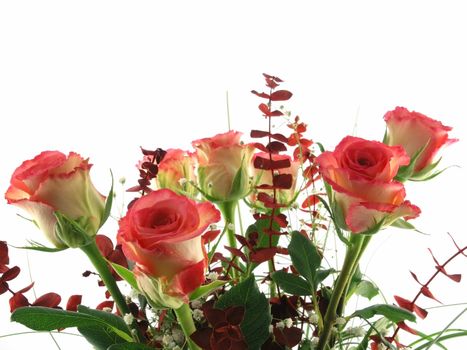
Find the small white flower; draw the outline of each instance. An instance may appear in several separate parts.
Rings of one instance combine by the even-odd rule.
[[[286,326],[285,325],[283,321],[280,321],[276,323],[276,328],[282,329]]]
[[[173,343],[173,338],[172,336],[168,334],[164,334],[163,338],[162,339],[162,343],[167,346],[168,345],[171,343]]]
[[[286,328],[291,328],[293,324],[293,322],[291,318],[286,318],[285,320],[284,318],[284,323]]]
[[[138,298],[139,293],[138,292],[136,289],[132,288],[131,289],[129,293],[129,298],[132,299]]]
[[[230,231],[234,231],[235,229],[235,225],[233,223],[229,223],[227,226],[227,227]]]
[[[357,337],[363,337],[366,333],[365,329],[362,327],[351,327],[347,329],[347,332],[356,336]]]
[[[191,302],[191,305],[193,309],[200,309],[202,306],[202,302],[198,299],[199,300],[195,300]]]
[[[269,333],[272,334],[274,329],[274,327],[271,323],[271,325],[269,325]]]
[[[185,339],[184,335],[181,329],[177,328],[173,328],[175,329],[172,329],[172,336],[175,342],[175,343],[179,344],[183,344]]]
[[[347,320],[345,318],[341,317],[337,317],[335,323],[337,325],[343,325],[347,323]]]
[[[309,318],[309,322],[312,324],[317,324],[319,320],[319,318],[317,314],[313,312],[314,313],[310,313]]]
[[[178,182],[180,185],[181,186],[185,185],[188,181],[187,179],[182,177],[182,178],[179,179]]]
[[[250,211],[251,214],[253,215],[257,213],[257,210],[255,208],[251,208]]]
[[[209,227],[211,231],[213,231],[217,229],[217,225],[215,224],[211,224]]]
[[[110,313],[112,312],[112,308],[108,307],[104,307],[102,310],[102,311]]]
[[[311,340],[312,347],[313,346],[317,346],[319,342],[319,338],[317,337],[313,337]]]
[[[173,347],[172,348],[171,350],[182,350],[178,345],[176,345]]]
[[[192,313],[193,313],[193,318],[197,321],[201,321],[203,319],[204,315],[203,311],[199,309],[194,309]]]
[[[134,319],[133,315],[129,313],[125,314],[123,318],[124,322],[128,325],[131,325],[133,323]]]
[[[292,202],[291,208],[294,209],[298,209],[299,208],[299,204],[295,202],[293,204]]]
[[[118,180],[121,185],[124,185],[126,181],[126,178],[124,177],[120,177],[119,180]]]
[[[212,281],[213,281],[217,280],[219,276],[217,272],[210,272],[207,276],[207,278],[211,280]]]

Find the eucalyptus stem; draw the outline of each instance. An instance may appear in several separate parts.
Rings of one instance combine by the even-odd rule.
[[[107,262],[101,254],[94,239],[92,242],[80,248],[87,256],[97,271],[116,304],[119,311],[122,316],[126,314],[131,314],[130,310],[109,268]],[[130,326],[131,334],[136,341],[145,344],[144,338],[139,329],[135,319]]]
[[[346,253],[345,259],[341,270],[332,293],[330,301],[323,322],[323,328],[319,336],[319,341],[317,350],[325,350],[328,343],[337,316],[336,312],[341,298],[344,292],[348,282],[352,278],[352,274],[357,263],[361,256],[361,252],[365,237],[364,235],[353,234],[350,239],[350,244]]]
[[[201,350],[201,348],[196,345],[191,339],[190,336],[197,330],[194,324],[190,307],[185,303],[179,308],[174,310],[175,314],[184,334],[190,350]]]

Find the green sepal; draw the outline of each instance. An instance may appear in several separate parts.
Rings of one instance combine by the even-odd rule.
[[[48,247],[38,242],[31,240],[27,240],[27,242],[31,245],[29,246],[24,246],[22,247],[12,246],[17,249],[22,249],[38,251],[47,252],[51,253],[58,252],[68,249],[68,247],[66,246],[58,248]]]
[[[58,238],[67,246],[71,248],[77,248],[88,244],[92,242],[92,239],[86,232],[80,224],[80,219],[73,220],[64,215],[57,211],[54,214],[57,220],[55,227],[55,231]]]
[[[114,183],[114,179],[112,171],[110,169],[111,179],[111,187],[108,195],[106,200],[103,214],[99,227],[99,228],[102,227],[109,217],[110,215],[113,201],[114,191],[113,193]]]
[[[136,279],[132,271],[128,269],[121,265],[108,261],[111,265],[117,274],[123,279],[134,289],[138,291],[140,291],[139,290]]]
[[[229,281],[219,280],[215,280],[208,284],[201,286],[196,289],[190,294],[189,299],[191,301],[198,299],[205,296],[209,294],[220,287],[226,284]]]

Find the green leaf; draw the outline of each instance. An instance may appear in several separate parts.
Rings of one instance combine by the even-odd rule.
[[[305,237],[295,230],[292,234],[292,237],[288,249],[293,265],[297,270],[311,285],[316,287],[316,281],[317,271],[320,266],[322,259],[317,250],[310,240]]]
[[[377,286],[373,283],[369,281],[363,280],[357,286],[355,290],[355,293],[370,300],[374,297],[379,294],[379,290]]]
[[[309,339],[304,339],[299,346],[298,350],[311,350],[315,349],[315,346],[313,345]]]
[[[271,274],[273,281],[285,292],[290,294],[295,295],[307,296],[312,294],[312,289],[309,283],[304,279],[300,277],[293,274],[287,273],[284,271],[278,271]]]
[[[269,326],[271,322],[271,318],[268,299],[259,290],[253,275],[250,275],[248,278],[238,284],[222,295],[215,305],[216,308],[224,309],[233,306],[243,306],[245,309],[245,315],[240,327],[247,343],[250,349],[258,350],[269,336]]]
[[[81,327],[90,328],[88,327],[103,328],[107,327],[123,339],[130,342],[132,339],[128,334],[128,330],[125,332],[115,326],[102,318],[97,317],[94,315],[78,312],[71,312],[59,309],[55,309],[44,307],[22,307],[15,310],[11,316],[12,321],[20,323],[33,330],[40,331],[50,331],[62,328],[77,327]]]
[[[93,309],[91,309],[83,305],[78,305],[78,312],[83,314],[87,314],[103,321],[108,325],[112,327],[113,331],[123,338],[127,340],[131,341],[131,334],[128,327],[122,318],[111,313]]]
[[[106,349],[109,350],[154,350],[154,348],[150,347],[147,346],[143,344],[133,343],[126,343],[124,344],[116,344],[111,346]]]
[[[114,179],[112,171],[110,169],[111,179],[111,188],[108,195],[106,200],[103,214],[99,228],[100,227],[102,227],[109,217],[110,215],[113,201],[113,197],[114,193],[113,194],[114,183]]]
[[[392,222],[391,226],[403,229],[413,230],[417,232],[422,234],[427,235],[427,234],[420,231],[413,225],[407,221],[402,218],[398,218],[400,219],[397,219],[393,222]]]
[[[199,287],[192,292],[189,297],[190,301],[192,301],[207,295],[211,293],[213,291],[217,289],[227,283],[229,281],[219,280],[215,280],[208,284]]]
[[[79,333],[97,350],[105,350],[109,348],[113,344],[127,343],[127,341],[118,336],[111,328],[107,327],[77,327]]]
[[[360,317],[364,319],[369,319],[376,315],[381,315],[393,322],[396,323],[406,320],[414,322],[416,321],[415,315],[408,311],[399,307],[393,305],[383,304],[377,304],[354,312],[350,317]]]
[[[136,279],[132,271],[118,264],[108,261],[119,276],[123,279],[128,283],[129,283],[132,288],[139,291],[139,290]]]
[[[335,269],[331,268],[329,269],[319,269],[316,271],[315,282],[315,286],[316,286],[322,282],[332,273],[338,272]]]

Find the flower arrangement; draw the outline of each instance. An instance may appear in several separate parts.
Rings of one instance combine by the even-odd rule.
[[[467,253],[467,248],[455,244],[456,249],[446,261],[440,262],[433,256],[436,265],[431,278],[425,284],[412,274],[421,287],[414,299],[395,296],[394,303],[370,304],[365,308],[349,309],[348,302],[355,294],[371,300],[379,291],[376,285],[364,277],[359,268],[359,262],[374,235],[390,226],[415,230],[411,221],[421,214],[419,207],[406,199],[405,181],[429,181],[441,173],[438,156],[441,148],[457,140],[449,138],[450,128],[422,114],[399,107],[385,114],[386,130],[382,143],[346,135],[332,152],[306,137],[307,125],[276,104],[290,99],[293,93],[278,88],[283,82],[280,78],[264,74],[267,92],[251,91],[260,100],[259,109],[268,125],[267,130],[252,130],[250,136],[256,142],[244,143],[240,132],[232,131],[193,141],[193,151],[174,149],[142,150],[143,156],[138,165],[139,179],[136,185],[126,190],[135,194],[124,215],[118,219],[118,232],[112,238],[98,232],[111,215],[114,193],[113,184],[106,198],[94,187],[90,175],[91,163],[76,153],[64,154],[57,151],[46,151],[23,163],[15,170],[5,197],[8,203],[21,208],[45,235],[52,247],[33,242],[26,249],[51,252],[73,248],[80,249],[93,265],[106,292],[106,300],[93,309],[83,305],[81,295],[70,296],[65,307],[60,307],[61,297],[55,293],[48,293],[31,302],[28,293],[33,284],[15,291],[11,285],[20,272],[20,267],[10,265],[7,242],[0,242],[0,294],[10,294],[11,319],[37,331],[52,331],[75,327],[96,349],[192,349],[231,350],[252,349],[400,349],[409,347],[399,336],[402,331],[414,334],[417,349],[428,349],[434,344],[441,344],[445,333],[454,338],[467,335],[467,331],[445,330],[433,336],[425,335],[409,324],[429,313],[417,304],[420,297],[436,299],[429,285],[440,273],[459,283],[461,275],[448,272],[448,263]],[[340,242],[338,248],[345,251],[344,262],[332,267],[327,256],[327,238],[333,236]],[[272,125],[274,118],[287,121],[287,132],[275,130]],[[350,326],[357,318],[363,326]]]

